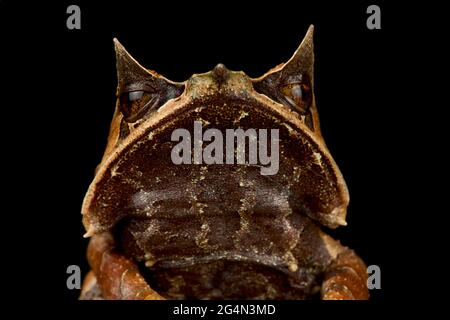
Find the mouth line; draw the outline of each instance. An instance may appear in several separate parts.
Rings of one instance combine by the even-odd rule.
[[[148,259],[141,262],[147,269],[152,270],[166,269],[191,267],[195,265],[207,264],[212,262],[225,261],[236,262],[251,263],[275,269],[288,275],[292,276],[297,272],[299,272],[298,266],[292,267],[292,261],[289,261],[279,255],[267,254],[247,253],[245,254],[225,251],[204,256],[193,256],[177,257],[152,260]]]

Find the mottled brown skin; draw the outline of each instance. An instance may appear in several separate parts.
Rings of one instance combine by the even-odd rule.
[[[116,40],[117,64],[119,81],[117,108],[112,122],[107,148],[83,204],[83,222],[91,239],[88,250],[88,260],[92,269],[83,286],[81,299],[308,299],[319,296],[323,299],[368,299],[366,267],[359,257],[323,232],[322,226],[333,228],[344,225],[349,198],[345,183],[321,136],[313,89],[313,47],[311,27],[299,48],[290,60],[255,80],[240,72],[230,71],[219,64],[211,72],[193,75],[187,82],[175,83],[141,67]],[[178,128],[185,128],[192,133],[194,121],[202,121],[203,129],[256,128],[279,129],[280,147],[279,172],[273,176],[261,175],[259,165],[204,164],[174,165],[171,159],[171,150],[177,142],[171,142],[171,133]]]

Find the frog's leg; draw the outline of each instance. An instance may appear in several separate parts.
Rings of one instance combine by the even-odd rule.
[[[321,296],[323,300],[367,300],[369,296],[367,285],[367,273],[366,266],[362,260],[353,252],[355,251],[345,248],[336,257],[328,267],[325,273],[322,285]]]
[[[95,235],[91,238],[88,248],[87,257],[92,270],[87,276],[84,282],[80,299],[100,299],[143,300],[159,300],[164,298],[154,291],[150,287],[140,273],[138,268],[135,263],[115,250],[114,242],[110,233],[104,233]]]
[[[97,282],[95,275],[92,270],[90,270],[84,279],[79,299],[82,300],[103,300],[102,294]]]

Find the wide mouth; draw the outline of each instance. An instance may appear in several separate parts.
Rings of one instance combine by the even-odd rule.
[[[152,270],[182,268],[187,268],[202,264],[206,264],[219,261],[228,261],[238,263],[255,263],[268,268],[273,268],[283,273],[288,274],[290,273],[288,267],[283,258],[275,255],[261,254],[253,252],[246,252],[239,253],[222,250],[208,255],[200,256],[189,255],[183,256],[178,255],[171,257],[166,257],[162,260],[155,261],[152,259],[148,259],[143,262],[146,267]]]

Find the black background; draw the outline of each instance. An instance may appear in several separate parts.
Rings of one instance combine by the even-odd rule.
[[[299,44],[310,24],[315,25],[315,92],[324,138],[343,174],[350,192],[347,226],[328,233],[356,251],[368,265],[379,265],[382,272],[382,289],[371,291],[372,304],[377,305],[398,294],[391,289],[399,277],[393,262],[402,239],[394,240],[394,220],[405,214],[398,209],[399,166],[403,135],[397,116],[405,106],[395,105],[402,59],[397,49],[405,39],[401,17],[406,13],[382,1],[327,2],[297,1],[252,2],[236,1],[199,3],[187,1],[182,3],[141,1],[108,2],[93,4],[86,1],[61,1],[57,4],[43,3],[25,4],[2,1],[0,7],[2,49],[3,88],[13,102],[4,115],[19,128],[16,143],[4,142],[11,152],[21,155],[11,160],[22,168],[20,179],[15,180],[10,200],[15,206],[19,221],[14,226],[15,234],[9,237],[10,260],[26,252],[26,274],[39,294],[32,297],[76,303],[79,292],[66,289],[66,267],[73,264],[79,265],[84,273],[88,271],[85,256],[87,240],[83,239],[80,210],[82,201],[104,149],[109,125],[115,106],[116,73],[113,40],[115,36],[142,65],[176,81],[184,81],[194,73],[206,72],[220,62],[232,70],[242,70],[252,77],[258,77],[276,65],[289,59]],[[382,30],[368,30],[366,26],[366,7],[377,3],[382,9]],[[81,30],[67,30],[66,25],[66,7],[77,3],[81,8]]]

